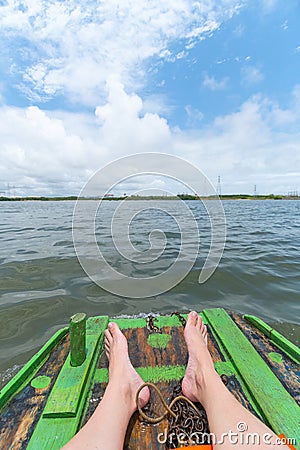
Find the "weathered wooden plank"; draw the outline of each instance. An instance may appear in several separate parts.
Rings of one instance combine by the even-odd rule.
[[[159,366],[155,367],[150,366],[146,367],[139,367],[135,369],[142,378],[144,382],[151,382],[155,383],[161,381],[166,381],[179,380],[185,375],[186,366]],[[92,380],[96,383],[108,383],[108,368],[98,368],[95,373],[94,380]]]
[[[45,361],[45,360],[49,355],[51,351],[57,344],[68,332],[68,328],[64,328],[57,331],[45,344],[25,365],[3,388],[0,392],[0,411],[10,398],[11,398],[31,379]]]
[[[8,403],[2,410],[0,418],[0,446],[1,450],[8,450],[15,449],[26,450],[28,442],[32,435],[35,427],[42,414],[45,405],[50,392],[54,384],[58,374],[65,360],[69,350],[69,337],[67,334],[63,339],[50,353],[45,362],[35,375],[35,378],[27,383]],[[46,376],[51,380],[49,386],[42,388],[35,388],[34,380],[41,376]]]
[[[128,450],[135,450],[139,449],[148,450],[164,450],[166,447],[164,441],[168,428],[168,420],[164,420],[158,424],[151,424],[145,423],[143,419],[140,418],[138,413],[135,413],[132,417],[127,430],[124,447]],[[151,395],[147,413],[151,416],[156,417],[163,414],[165,410],[160,401],[155,391],[151,390]],[[161,381],[156,384],[166,401],[170,404],[174,386],[178,385],[177,379],[172,381],[166,382]]]
[[[262,358],[266,362],[285,388],[295,400],[300,407],[300,377],[299,364],[294,361],[260,330],[247,321],[239,315],[232,312],[230,315]]]
[[[43,417],[75,417],[82,397],[89,373],[91,367],[97,350],[100,338],[103,340],[103,334],[108,322],[108,317],[107,320],[103,320],[95,333],[88,334],[86,337],[86,359],[80,366],[74,367],[71,364],[71,358],[69,354],[52,390],[44,410]]]
[[[272,372],[237,326],[223,309],[216,309],[212,310],[204,310],[203,313],[216,334],[226,349],[234,366],[239,373],[261,409],[267,422],[277,434],[283,433],[288,437],[294,437],[299,435],[299,425],[300,409],[293,398],[285,390],[280,382]]]
[[[111,319],[118,324],[121,329],[140,328],[147,327],[147,323],[148,317],[146,316],[144,317],[122,318],[117,318]],[[155,326],[159,327],[170,327],[181,326],[181,323],[179,319],[176,315],[160,315],[154,316],[154,320]],[[180,314],[185,319],[187,319],[187,314]],[[206,323],[206,319],[203,317],[204,323]]]
[[[134,329],[135,328],[128,328],[122,329],[128,341],[130,359],[134,367],[152,366],[155,367],[159,366],[186,365],[188,358],[188,353],[184,338],[184,333],[183,326],[166,326],[160,327],[161,333],[150,333],[146,327]],[[208,348],[212,355],[214,361],[222,361],[222,355],[219,347],[216,341],[211,334],[209,329],[208,340]],[[107,366],[107,359],[104,354],[99,362],[99,366],[103,367]],[[159,342],[160,338],[168,337],[164,348]],[[155,346],[155,339],[152,338],[157,336],[157,346]]]
[[[181,366],[177,365],[178,366],[159,366],[137,367],[136,370],[142,378],[144,382],[151,382],[155,383],[161,381],[165,381],[180,380],[184,376],[186,369],[185,365]],[[236,371],[234,367],[231,362],[218,362],[214,364],[216,370],[218,374],[235,375]],[[98,383],[108,383],[108,368],[98,368],[95,373],[93,382]]]
[[[87,352],[85,361],[79,366],[75,367],[71,366],[71,360],[69,354],[55,384],[52,390],[44,410],[43,417],[75,417],[76,415],[89,372],[98,343],[99,337],[95,336],[89,336],[87,339]]]
[[[29,442],[26,450],[59,450],[76,434],[78,426],[78,417],[69,417],[67,418],[53,418],[43,419],[43,418],[39,421],[33,436]]]
[[[104,332],[107,327],[109,319],[109,317],[107,316],[95,316],[88,318],[88,319],[86,323],[86,333],[87,335],[94,334],[99,334],[100,332]]]
[[[43,416],[39,421],[29,442],[27,450],[59,450],[74,436],[78,429],[85,406],[86,400],[91,384],[93,375],[96,368],[98,356],[97,354],[100,350],[103,343],[104,333],[108,323],[108,316],[89,318],[87,324],[87,343],[88,353],[85,362],[80,367],[71,367],[69,362],[67,369],[77,370],[86,365],[88,360],[90,360],[88,373],[85,373],[85,382],[81,390],[80,394],[77,392],[77,398],[73,398],[69,404],[73,416],[73,407],[75,404],[76,415],[72,417],[68,417],[70,411],[65,411],[61,414],[57,409],[54,415],[51,414],[51,408],[49,407],[50,416],[45,415],[45,409]],[[94,357],[89,358],[90,350]],[[77,379],[75,381],[79,382],[79,387],[82,383]],[[68,389],[68,384],[66,381],[65,388]],[[76,392],[73,390],[74,397],[76,396]],[[97,343],[95,347],[95,340]],[[69,388],[73,389],[71,385]],[[48,405],[49,399],[46,405]]]
[[[244,315],[243,317],[266,335],[270,340],[290,357],[294,361],[298,364],[300,364],[300,349],[294,344],[277,331],[273,329],[270,325],[266,324],[263,320],[252,315]]]

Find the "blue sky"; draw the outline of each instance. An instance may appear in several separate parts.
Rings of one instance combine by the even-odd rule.
[[[253,193],[255,184],[258,193],[286,193],[300,189],[300,78],[300,2],[292,0],[240,0],[170,1],[146,0],[70,1],[0,1],[1,60],[0,58],[0,191],[5,193],[9,182],[10,191],[20,195],[44,195],[77,194],[92,173],[114,159],[133,153],[148,151],[169,153],[186,159],[201,169],[215,185],[220,175],[223,193]]]

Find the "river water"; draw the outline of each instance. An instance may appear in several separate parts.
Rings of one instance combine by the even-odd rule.
[[[6,378],[29,359],[46,340],[58,329],[67,324],[70,316],[76,312],[86,312],[88,316],[106,314],[112,316],[154,312],[167,313],[177,310],[184,311],[215,307],[224,307],[238,312],[255,314],[270,323],[299,345],[300,331],[300,260],[299,256],[300,232],[300,201],[227,201],[223,202],[227,226],[227,239],[222,259],[214,275],[204,284],[198,284],[198,276],[210,244],[209,222],[201,202],[191,201],[186,203],[198,221],[201,242],[200,253],[192,269],[185,279],[168,292],[148,298],[138,299],[120,297],[107,292],[91,281],[77,260],[72,239],[72,221],[74,201],[48,201],[0,202],[0,376]],[[135,272],[151,277],[156,274],[158,270],[172,264],[180,247],[180,233],[177,225],[168,214],[162,212],[167,203],[176,209],[177,201],[156,201],[159,212],[147,211],[147,201],[138,201],[143,211],[133,222],[130,231],[133,244],[142,252],[149,247],[148,233],[155,228],[164,229],[167,241],[165,254],[161,267],[156,261],[153,268],[148,264],[140,265],[124,264],[120,255],[114,249],[110,234],[110,220],[118,202],[104,201],[98,215],[102,221],[97,230],[97,239],[110,262],[128,274]],[[124,232],[120,224],[120,235]],[[194,244],[192,235],[190,245]]]

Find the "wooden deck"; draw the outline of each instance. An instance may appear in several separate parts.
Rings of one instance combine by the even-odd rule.
[[[103,349],[103,334],[110,319],[106,316],[87,319],[87,358],[80,367],[71,367],[69,359],[69,334],[62,337],[58,345],[38,360],[30,373],[30,362],[19,378],[18,392],[8,401],[13,392],[12,381],[0,393],[0,415],[0,449],[21,449],[52,450],[61,448],[91,416],[101,400],[108,381],[107,361]],[[284,433],[286,437],[299,439],[300,395],[300,351],[292,347],[291,356],[252,324],[239,315],[226,312],[222,309],[204,310],[201,315],[208,328],[208,347],[217,370],[227,387],[244,406],[267,423],[278,434]],[[169,316],[115,319],[128,339],[131,362],[145,381],[153,382],[162,392],[168,404],[180,391],[180,382],[184,374],[187,361],[187,351],[183,336],[184,316]],[[167,419],[156,425],[145,423],[136,412],[132,418],[128,428],[124,448],[132,450],[141,449],[163,449],[176,447],[175,441],[168,445],[162,442],[172,426]],[[164,412],[157,396],[153,394],[146,413],[153,416]],[[208,432],[206,417],[202,406],[198,404],[201,414],[201,424],[206,427],[202,430]],[[300,442],[294,447],[300,449]]]

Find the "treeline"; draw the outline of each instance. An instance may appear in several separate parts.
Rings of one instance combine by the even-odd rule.
[[[31,201],[29,200],[36,201],[52,201],[71,200],[77,200],[77,196],[57,197],[43,197],[45,196],[38,197],[34,196],[28,197],[10,197],[0,196],[0,201]]]
[[[268,194],[270,195],[255,195],[257,196],[246,194],[233,194],[217,196],[199,196],[188,194],[179,194],[176,196],[137,196],[139,195],[125,196],[95,197],[83,197],[79,198],[76,196],[54,197],[48,197],[44,196],[38,197],[34,196],[24,197],[12,197],[0,196],[0,201],[61,201],[70,200],[75,201],[79,199],[82,200],[93,200],[118,201],[126,199],[129,200],[176,200],[179,198],[182,200],[197,200],[200,198],[208,200],[212,200],[218,198],[222,200],[277,200],[300,199],[300,196],[295,197],[280,195]]]
[[[219,198],[223,200],[238,200],[242,199],[255,200],[262,200],[271,199],[280,200],[284,198],[286,198],[282,195],[276,195],[272,194],[266,195],[255,195],[257,196],[246,194],[227,194],[229,195],[211,196],[206,197],[204,196],[200,196],[200,198],[212,199]],[[184,200],[194,200],[199,199],[199,197],[197,196],[192,195],[188,194],[179,194],[178,197]]]

